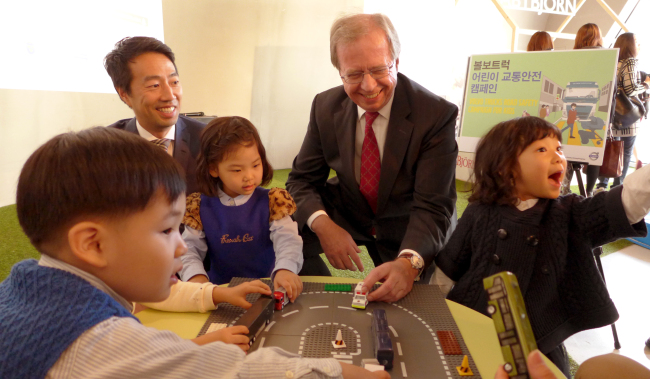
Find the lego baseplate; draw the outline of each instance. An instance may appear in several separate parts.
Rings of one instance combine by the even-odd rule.
[[[365,310],[351,308],[352,292],[325,291],[325,283],[304,282],[303,293],[293,303],[289,303],[282,311],[275,311],[269,324],[264,326],[251,348],[251,352],[261,347],[277,346],[307,358],[332,358],[360,366],[362,359],[374,358],[373,343],[371,332],[372,310],[378,308],[386,310],[394,354],[394,366],[389,372],[392,378],[469,378],[458,374],[456,367],[461,365],[464,355],[468,355],[470,367],[478,379],[478,371],[438,286],[416,284],[408,295],[395,303],[370,302]],[[204,335],[212,323],[234,324],[244,312],[243,308],[221,303],[210,315],[199,333]],[[447,349],[438,337],[438,332],[450,332],[455,338],[461,354],[445,354],[445,350],[458,353],[457,349]],[[336,338],[337,330],[341,330],[346,347],[341,349],[334,349],[332,343]],[[234,286],[255,279],[233,278],[229,286]],[[249,294],[246,299],[252,303],[259,298],[260,294]],[[449,337],[450,333],[442,333]],[[272,284],[265,279],[266,284]]]

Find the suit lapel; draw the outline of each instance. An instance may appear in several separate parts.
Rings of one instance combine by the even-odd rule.
[[[382,159],[377,208],[378,213],[382,210],[388,200],[389,196],[406,153],[412,133],[414,125],[407,118],[411,111],[406,94],[404,89],[404,85],[400,85],[405,79],[403,76],[396,86],[390,117]]]
[[[190,159],[189,142],[190,135],[189,134],[185,127],[183,120],[179,117],[176,124],[175,131],[175,142],[173,155],[175,159],[180,163],[183,168],[187,167],[188,160]]]
[[[139,132],[137,128],[136,122],[136,118],[134,117],[128,121],[125,127],[125,131],[139,135]]]
[[[357,105],[347,97],[341,104],[341,108],[334,114],[333,118],[336,132],[336,136],[342,163],[342,167],[346,170],[350,170],[345,174],[351,174],[347,177],[355,178],[354,168],[355,138],[357,115]]]

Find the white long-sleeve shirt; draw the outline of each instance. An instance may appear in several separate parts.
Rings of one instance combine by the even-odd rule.
[[[195,312],[204,313],[216,309],[218,305],[214,303],[213,294],[213,289],[218,286],[211,283],[199,283],[179,281],[171,287],[170,295],[165,301],[154,303],[141,303],[146,307],[169,312]]]
[[[247,355],[238,346],[217,342],[201,346],[184,339],[169,331],[161,331],[144,326],[134,319],[125,317],[111,317],[86,331],[67,348],[48,372],[46,378],[86,379],[93,378],[263,378],[341,378],[341,365],[334,359],[306,359],[278,348],[263,348]],[[100,290],[106,293],[127,309],[131,309],[131,304],[95,276],[59,260],[43,255],[38,265],[60,269],[79,276]]]
[[[285,269],[297,274],[301,270],[304,259],[302,250],[303,246],[303,242],[298,232],[297,223],[292,220],[290,216],[286,216],[279,220],[270,222],[270,236],[276,256],[275,266],[271,276],[273,278],[276,272],[281,269]],[[197,275],[203,275],[208,276],[203,265],[208,249],[204,231],[200,231],[186,226],[182,236],[187,245],[188,251],[181,258],[183,264],[183,268],[179,273],[181,280],[186,281]],[[234,198],[230,197],[218,187],[218,196],[222,204],[226,206],[239,206],[244,204],[249,200],[252,195],[240,195]]]

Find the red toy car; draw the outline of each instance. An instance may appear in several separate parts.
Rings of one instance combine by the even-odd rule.
[[[279,288],[279,289],[274,292],[275,304],[275,310],[281,310],[283,309],[285,305],[289,303],[289,298],[287,295],[286,290],[282,287]]]

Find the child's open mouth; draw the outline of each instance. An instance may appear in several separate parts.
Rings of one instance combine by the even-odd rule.
[[[554,184],[559,187],[561,184],[562,175],[563,171],[559,171],[549,176],[549,179],[553,181],[553,185]]]

